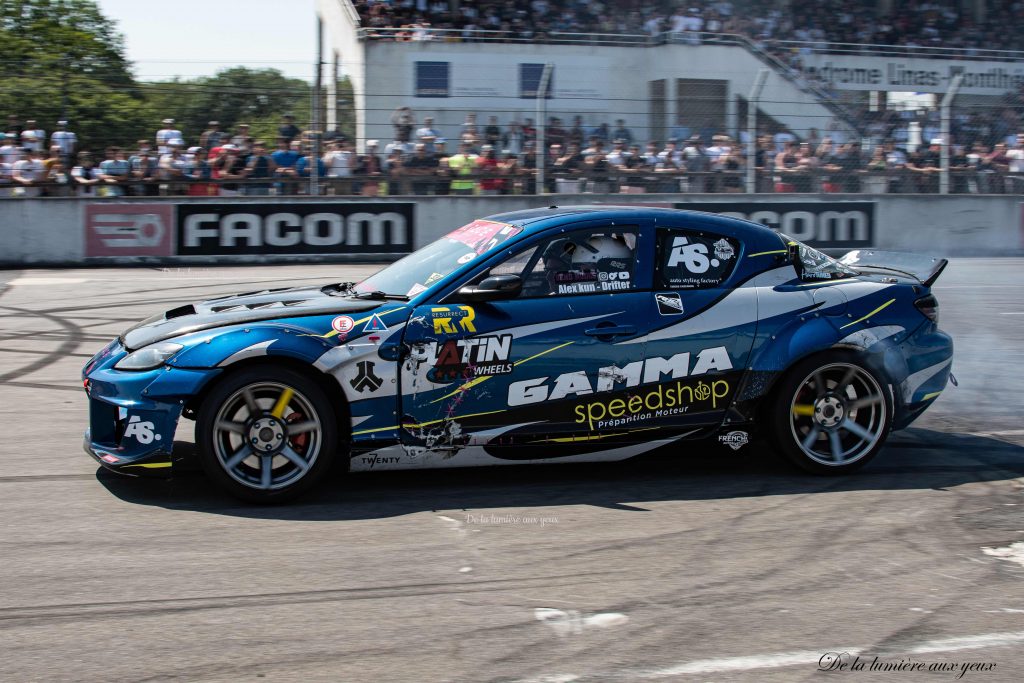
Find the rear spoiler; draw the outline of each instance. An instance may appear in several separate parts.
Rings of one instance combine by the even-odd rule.
[[[839,259],[840,263],[856,268],[878,268],[913,277],[928,288],[933,284],[948,264],[948,259],[931,257],[908,253],[867,250],[851,250]]]

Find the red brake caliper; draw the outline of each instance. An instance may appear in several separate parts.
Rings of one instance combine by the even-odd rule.
[[[300,453],[304,453],[309,441],[309,433],[307,432],[290,437],[289,442],[292,445],[293,449]],[[286,422],[290,424],[302,421],[305,417],[300,413],[294,412],[286,417]]]

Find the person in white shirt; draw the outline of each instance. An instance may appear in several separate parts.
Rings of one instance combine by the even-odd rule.
[[[65,165],[70,166],[70,160],[73,158],[77,144],[77,137],[75,133],[67,130],[67,121],[63,120],[57,122],[57,127],[51,136],[51,145],[57,145],[60,149],[60,153]]]
[[[328,152],[324,155],[323,160],[327,172],[327,176],[337,178],[351,176],[354,163],[354,155],[351,149],[345,141],[330,143]]]
[[[26,126],[21,135],[22,141],[22,147],[27,147],[30,149],[41,152],[43,150],[46,139],[45,131],[39,128],[35,120],[27,120]]]
[[[12,179],[14,183],[16,195],[27,197],[39,197],[42,189],[36,185],[45,179],[45,168],[38,151],[25,148],[23,152],[22,159],[14,163],[12,169]]]
[[[11,174],[12,172],[11,165],[3,161],[0,161],[0,197],[9,197],[11,194]]]
[[[11,168],[15,162],[20,160],[22,156],[22,148],[17,145],[18,140],[14,137],[10,136],[6,136],[2,138],[3,143],[0,147],[0,162],[4,162]]]
[[[156,136],[156,142],[158,150],[161,155],[170,153],[170,141],[176,139],[183,139],[182,133],[174,127],[175,119],[169,118],[163,120],[163,128],[157,131]]]
[[[1008,172],[1012,175],[1007,178],[1010,184],[1010,190],[1014,193],[1021,193],[1024,188],[1024,133],[1017,133],[1015,140],[1015,144],[1005,153],[1008,160]]]

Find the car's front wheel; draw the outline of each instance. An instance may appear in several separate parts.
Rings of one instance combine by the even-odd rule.
[[[221,381],[205,399],[197,415],[196,442],[202,464],[208,475],[233,495],[250,502],[269,503],[286,501],[309,489],[323,479],[329,471],[337,446],[337,423],[327,395],[314,381],[300,373],[286,368],[255,366],[238,371]]]
[[[882,447],[891,427],[892,403],[887,384],[861,358],[852,353],[840,352],[835,354],[816,356],[797,363],[784,378],[776,394],[773,407],[772,431],[777,446],[787,458],[803,469],[817,474],[843,474],[862,467],[874,457]]]

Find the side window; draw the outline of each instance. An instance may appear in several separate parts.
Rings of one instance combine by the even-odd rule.
[[[664,228],[658,231],[656,281],[661,287],[671,289],[698,289],[716,287],[728,278],[736,264],[740,246],[737,240],[701,231]]]
[[[520,274],[523,280],[523,289],[520,298],[598,294],[635,289],[637,233],[633,229],[609,228],[605,229],[590,229],[567,233],[552,238],[535,247],[515,255],[490,269],[486,275],[509,274]]]

